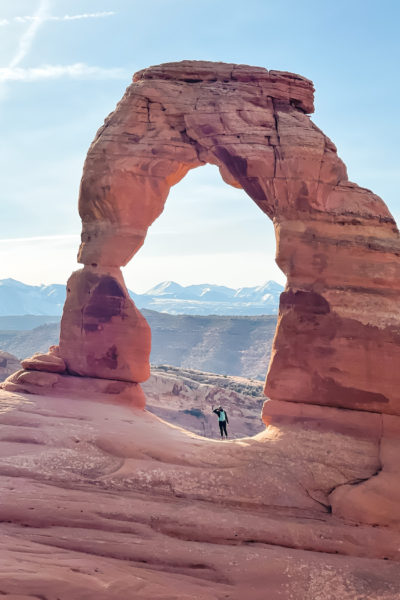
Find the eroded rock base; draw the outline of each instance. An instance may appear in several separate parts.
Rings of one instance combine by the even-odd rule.
[[[15,392],[53,396],[70,397],[72,396],[77,399],[85,398],[87,399],[94,398],[98,401],[117,402],[128,404],[141,409],[145,408],[145,396],[139,384],[125,381],[111,380],[101,378],[73,376],[66,374],[35,370],[19,370],[0,384],[0,388],[9,392]]]
[[[263,420],[266,426],[303,428],[307,431],[321,432],[321,443],[326,443],[326,435],[330,434],[348,437],[357,442],[368,441],[369,447],[375,455],[376,471],[365,478],[361,477],[351,480],[346,484],[333,488],[328,497],[328,502],[333,513],[338,516],[356,522],[376,524],[400,527],[400,465],[398,459],[400,448],[400,417],[376,413],[288,402],[266,401],[263,407]]]

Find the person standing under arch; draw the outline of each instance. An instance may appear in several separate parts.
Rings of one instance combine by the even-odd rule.
[[[227,430],[227,425],[229,422],[227,413],[223,408],[221,405],[220,407],[216,408],[212,407],[214,413],[217,414],[221,438],[223,439],[224,435],[224,432],[226,438],[228,437]]]

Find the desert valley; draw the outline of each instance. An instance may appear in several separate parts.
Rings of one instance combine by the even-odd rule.
[[[262,294],[255,288],[256,310],[273,311],[272,315],[242,316],[243,307],[239,295],[238,306],[231,300],[230,311],[235,315],[197,315],[161,313],[146,309],[141,310],[152,329],[151,376],[144,386],[148,409],[168,421],[206,437],[219,438],[218,424],[211,407],[221,404],[226,408],[231,420],[230,437],[236,438],[253,435],[262,430],[261,411],[264,399],[263,384],[270,357],[280,293],[284,289],[273,281],[259,287],[267,297],[261,302]],[[40,289],[14,281],[0,282],[1,311],[14,310],[14,315],[1,314],[0,319],[0,382],[22,367],[20,361],[37,352],[45,353],[49,347],[58,344],[60,328],[61,311],[65,293],[64,286],[44,286]],[[216,300],[197,301],[199,312],[206,312],[210,302],[218,303],[221,311],[225,307]],[[181,299],[182,310],[191,308],[192,298]],[[168,293],[160,283],[163,293],[158,295],[159,305]],[[274,290],[274,303],[265,288]],[[251,314],[253,306],[248,302],[247,311]],[[246,290],[248,299],[252,291]],[[168,303],[163,309],[171,309]]]

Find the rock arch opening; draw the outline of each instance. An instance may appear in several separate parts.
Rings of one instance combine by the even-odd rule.
[[[243,190],[225,184],[221,178],[218,168],[214,165],[207,164],[201,167],[190,170],[181,182],[171,188],[163,212],[149,228],[145,242],[134,258],[122,270],[128,287],[136,293],[145,294],[160,283],[172,281],[183,286],[205,284],[218,285],[234,288],[260,286],[268,280],[274,280],[284,286],[285,277],[275,262],[276,241],[272,221],[264,215]],[[188,309],[172,303],[164,308],[175,315],[189,310],[191,314],[205,314],[204,312],[194,313],[195,305],[192,310],[187,302]],[[148,306],[134,298],[139,308]],[[213,314],[236,314],[220,312],[216,306]],[[156,303],[150,307],[157,311]]]
[[[230,418],[229,434],[231,438],[250,436],[260,432],[264,428],[260,417],[263,401],[263,383],[267,372],[276,325],[279,295],[283,287],[273,282],[264,285],[271,277],[284,279],[275,263],[275,236],[272,223],[248,197],[244,191],[227,185],[222,181],[217,166],[206,165],[189,172],[182,181],[172,188],[162,214],[149,229],[145,243],[124,270],[124,276],[131,290],[143,275],[151,278],[147,285],[159,284],[150,296],[134,297],[134,301],[151,327],[152,341],[150,359],[152,376],[141,385],[145,393],[147,409],[173,424],[207,437],[219,437],[218,422],[211,408],[223,404]],[[254,287],[243,287],[237,295],[233,288],[240,288],[250,282]]]

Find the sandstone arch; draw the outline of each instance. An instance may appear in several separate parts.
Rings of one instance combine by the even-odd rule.
[[[122,285],[118,268],[128,262],[143,243],[149,226],[161,213],[170,188],[190,170],[207,162],[218,166],[226,183],[242,188],[274,222],[277,239],[277,262],[287,277],[287,288],[281,299],[281,312],[266,388],[269,398],[400,413],[400,379],[395,365],[399,355],[396,297],[400,281],[398,232],[393,219],[383,202],[376,195],[349,182],[344,165],[337,155],[334,144],[312,123],[307,113],[313,112],[313,84],[300,76],[251,67],[201,62],[186,62],[153,67],[137,73],[126,94],[98,132],[86,159],[81,186],[79,208],[83,223],[82,240],[78,260],[86,266],[68,284],[72,290],[66,304],[59,347],[71,373],[139,382],[148,376],[149,337],[145,324],[125,296],[122,307],[119,293],[106,291],[110,275]],[[80,328],[80,312],[84,305],[84,325]],[[95,288],[90,301],[81,297]]]
[[[209,163],[217,165],[226,183],[242,188],[274,222],[277,241],[276,261],[287,277],[287,287],[281,299],[280,316],[265,390],[270,399],[327,405],[400,414],[400,377],[398,369],[400,335],[397,296],[400,284],[399,235],[395,222],[382,200],[371,192],[348,181],[344,163],[338,158],[334,144],[312,122],[307,114],[313,112],[313,85],[309,80],[293,74],[240,65],[187,61],[152,67],[137,73],[115,111],[108,116],[88,151],[82,178],[79,205],[83,226],[78,260],[85,267],[71,276],[62,323],[59,355],[64,359],[67,373],[114,381],[118,393],[125,382],[143,382],[149,375],[150,334],[147,324],[128,297],[120,270],[143,244],[148,227],[161,213],[169,191],[190,169]]]
[[[226,183],[242,187],[274,223],[277,240],[277,262],[287,277],[287,286],[281,298],[280,314],[266,386],[264,421],[284,427],[295,424],[296,436],[304,425],[324,432],[323,442],[315,435],[312,453],[325,444],[324,453],[311,475],[300,436],[282,442],[283,454],[297,469],[296,452],[304,452],[298,462],[306,501],[319,503],[345,519],[385,525],[399,522],[398,457],[400,400],[400,318],[398,308],[400,242],[396,224],[382,200],[369,191],[351,183],[331,141],[312,122],[308,115],[313,109],[313,83],[297,75],[244,66],[191,61],[152,67],[136,74],[123,99],[99,131],[89,151],[83,173],[79,206],[83,227],[79,261],[85,266],[70,277],[59,345],[48,353],[23,362],[23,369],[7,380],[4,389],[56,394],[68,391],[103,393],[144,406],[139,384],[149,375],[150,333],[146,322],[129,299],[120,270],[143,244],[148,226],[161,214],[169,189],[191,169],[208,162],[218,166]],[[335,454],[345,438],[351,463],[363,462],[365,447],[371,448],[362,468],[324,477],[329,453]],[[274,481],[286,504],[289,476]],[[282,497],[272,495],[270,505],[282,504]],[[241,487],[230,480],[233,496]],[[339,441],[333,439],[332,432],[340,432]],[[268,434],[262,452],[268,452]],[[233,445],[239,455],[243,448]]]

